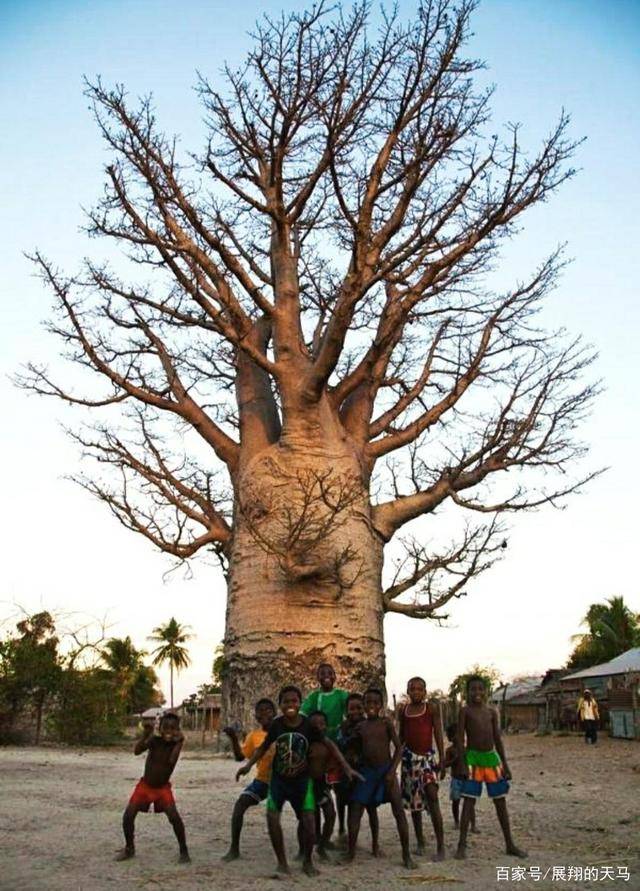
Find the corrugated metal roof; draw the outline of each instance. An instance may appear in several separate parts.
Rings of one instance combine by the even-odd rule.
[[[542,680],[542,676],[533,676],[514,683],[506,684],[506,697],[505,694],[505,684],[497,688],[491,693],[490,701],[494,703],[501,703],[503,700],[507,702],[518,696],[528,693],[540,686]]]
[[[640,646],[629,650],[606,663],[600,664],[566,676],[562,680],[568,680],[593,677],[609,676],[631,672],[640,671]]]

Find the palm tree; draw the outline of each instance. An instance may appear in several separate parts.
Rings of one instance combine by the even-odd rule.
[[[625,603],[623,597],[611,597],[603,603],[592,604],[589,608],[582,624],[588,627],[588,633],[573,636],[577,643],[568,663],[568,668],[579,669],[606,662],[629,649],[640,645],[640,616],[636,615]]]
[[[153,633],[149,636],[148,640],[160,644],[151,653],[154,665],[161,665],[168,662],[170,670],[170,704],[172,709],[174,704],[173,676],[175,671],[177,672],[189,666],[191,661],[184,643],[194,636],[188,632],[189,626],[179,624],[173,616],[165,625],[161,625],[153,629]]]
[[[107,641],[101,655],[103,661],[107,669],[113,676],[116,688],[129,712],[137,712],[158,704],[161,696],[160,692],[156,687],[158,680],[156,673],[152,668],[144,664],[143,659],[147,654],[143,651],[136,649],[129,636],[122,638],[113,638]]]
[[[128,635],[126,638],[112,638],[106,642],[105,648],[100,655],[107,669],[111,673],[116,691],[126,708],[130,711],[130,693],[137,672],[142,663],[141,659],[142,653],[139,653],[132,643],[131,639]]]

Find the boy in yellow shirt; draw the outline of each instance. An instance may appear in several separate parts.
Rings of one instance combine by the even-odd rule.
[[[241,792],[234,806],[231,823],[231,842],[229,850],[221,859],[226,862],[240,858],[239,842],[246,810],[266,799],[268,795],[272,761],[275,753],[273,747],[257,762],[255,779]],[[224,731],[230,739],[236,761],[249,759],[264,740],[276,714],[276,707],[270,699],[262,698],[255,705],[255,718],[261,729],[254,729],[246,736],[242,746],[239,742],[236,730],[232,727],[225,727]]]

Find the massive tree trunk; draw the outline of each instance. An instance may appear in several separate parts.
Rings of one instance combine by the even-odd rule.
[[[293,683],[307,691],[314,686],[317,664],[327,660],[335,666],[339,684],[360,691],[368,684],[384,684],[383,602],[381,594],[382,540],[371,524],[367,475],[354,445],[331,421],[324,425],[287,425],[279,441],[253,456],[240,471],[236,483],[236,511],[229,569],[225,646],[225,678],[223,686],[223,709],[226,718],[250,722],[255,701],[262,696],[275,697],[282,684]]]

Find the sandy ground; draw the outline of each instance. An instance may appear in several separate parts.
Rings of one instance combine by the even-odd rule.
[[[141,771],[142,759],[125,750],[24,749],[0,748],[0,888],[15,891],[101,891],[105,889],[224,889],[230,891],[298,886],[318,889],[406,889],[415,885],[438,889],[464,885],[471,891],[482,891],[516,884],[509,872],[509,882],[497,880],[497,867],[518,865],[504,854],[492,805],[483,799],[477,808],[480,834],[472,837],[467,862],[453,861],[456,839],[449,810],[447,782],[441,789],[448,859],[440,865],[420,857],[418,870],[410,874],[401,867],[398,844],[388,806],[381,810],[381,837],[386,859],[374,860],[368,852],[368,828],[363,828],[358,859],[353,866],[323,865],[321,877],[309,880],[294,863],[292,878],[278,881],[271,879],[274,863],[266,832],[263,805],[248,812],[242,844],[244,859],[228,865],[218,860],[227,848],[229,815],[239,788],[233,780],[235,762],[193,749],[184,753],[173,778],[178,804],[185,821],[193,863],[179,866],[174,838],[164,815],[139,815],[137,822],[137,858],[122,864],[112,862],[120,843],[120,813]],[[596,747],[587,747],[580,739],[524,736],[509,737],[507,742],[514,778],[509,804],[516,841],[529,850],[525,886],[543,888],[640,888],[640,744],[603,738]],[[615,867],[615,880],[599,877],[597,881],[533,881],[530,867],[590,865]],[[287,808],[283,820],[291,852],[294,846],[294,820]],[[624,883],[618,876],[618,867],[628,867],[631,878]]]

